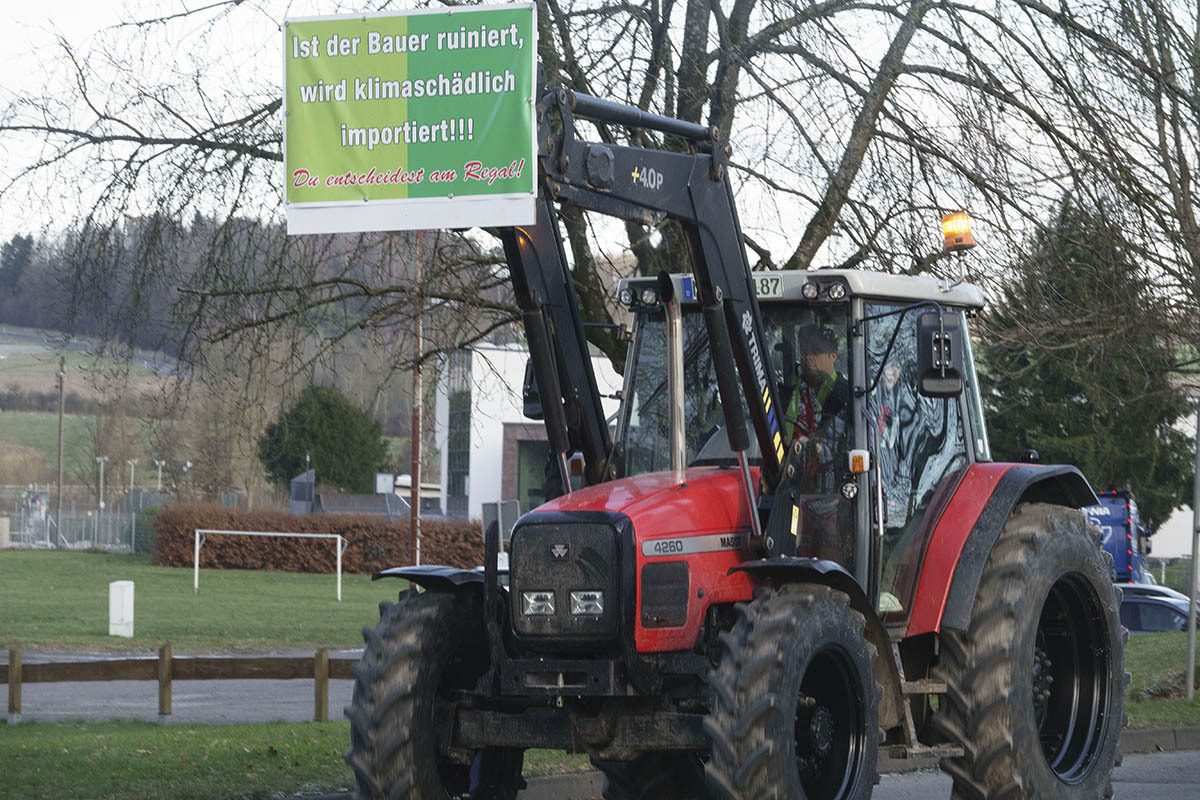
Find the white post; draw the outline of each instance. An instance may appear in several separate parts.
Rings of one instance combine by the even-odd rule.
[[[109,583],[109,635],[130,638],[134,636],[134,581],[121,580]]]
[[[342,547],[343,538],[338,534],[335,544],[337,551],[336,561],[337,583],[337,598],[339,602],[342,600]]]
[[[197,529],[194,533],[194,594],[198,593],[199,557],[200,559],[200,535]]]
[[[99,485],[98,508],[96,526],[96,540],[98,545],[102,530],[101,524],[104,513],[105,506],[104,495],[104,466],[108,459],[108,456],[100,456],[95,458],[99,466]]]
[[[131,545],[131,553],[135,552],[136,543],[135,538],[136,519],[133,507],[133,492],[135,469],[137,463],[137,459],[131,459],[127,461],[130,468],[130,477],[129,488],[127,494],[130,515],[131,525],[130,541]]]
[[[1192,555],[1189,600],[1188,631],[1188,657],[1186,675],[1186,698],[1191,701],[1194,697],[1197,596],[1197,585],[1200,580],[1200,560],[1197,555],[1200,551],[1200,395],[1196,398],[1197,406],[1197,418],[1196,445],[1194,467],[1193,520]]]

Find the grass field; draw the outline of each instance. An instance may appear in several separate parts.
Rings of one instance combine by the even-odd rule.
[[[144,722],[25,723],[0,727],[0,798],[158,799],[195,800],[236,797],[268,798],[280,793],[349,788],[353,777],[341,758],[349,740],[347,723],[276,723],[256,725],[160,725]]]
[[[39,453],[44,459],[46,469],[54,468],[57,462],[57,434],[58,418],[56,414],[45,413],[2,411],[0,415],[0,441],[26,447]],[[64,453],[85,452],[88,435],[88,418],[80,416],[65,415],[63,419],[64,425]]]
[[[371,581],[368,575],[343,575],[343,601],[336,601],[336,576],[238,570],[201,570],[199,594],[193,594],[192,569],[155,567],[147,557],[114,554],[0,550],[0,645],[19,644],[25,648],[109,651],[154,651],[162,641],[171,641],[176,653],[203,652],[260,652],[279,649],[305,649],[362,645],[361,629],[377,621],[379,601],[393,600],[406,585],[398,580]],[[135,582],[135,636],[131,639],[108,636],[108,584],[118,579]]]
[[[250,725],[160,725],[144,722],[106,722],[24,723],[7,727],[0,721],[0,798],[72,798],[76,800],[160,800],[212,800],[216,798],[265,798],[352,788],[353,775],[342,759],[349,742],[349,723],[277,723]],[[524,774],[529,777],[590,769],[588,758],[534,750],[526,752]]]

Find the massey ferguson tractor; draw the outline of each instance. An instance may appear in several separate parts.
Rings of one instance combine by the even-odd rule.
[[[484,570],[416,566],[383,571],[413,585],[367,630],[351,706],[352,740],[347,756],[361,798],[513,798],[522,786],[523,751],[533,747],[587,754],[605,776],[605,798],[869,798],[881,748],[894,758],[936,756],[954,781],[954,798],[1109,798],[1127,679],[1110,560],[1080,510],[1097,499],[1075,467],[992,462],[967,325],[985,304],[981,290],[967,283],[866,271],[750,272],[729,180],[730,145],[717,131],[557,88],[542,91],[538,100],[539,194],[536,224],[502,230],[512,283],[521,308],[543,420],[561,481],[561,495],[520,518],[511,535],[507,585],[498,576],[499,531],[486,530]],[[675,274],[622,280],[618,299],[634,317],[616,429],[605,419],[555,213],[559,203],[650,226],[671,220],[685,233],[692,261]],[[575,126],[580,119],[658,132],[672,143],[670,151],[585,140]],[[582,454],[584,488],[571,491],[567,460]]]

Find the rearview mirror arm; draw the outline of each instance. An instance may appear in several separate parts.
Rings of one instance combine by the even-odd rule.
[[[861,387],[855,388],[855,395],[860,397],[870,394],[877,386],[883,370],[894,347],[904,315],[910,311],[922,308],[931,308],[937,311],[939,318],[939,333],[944,335],[944,330],[941,326],[941,319],[944,311],[941,305],[935,301],[927,300],[889,311],[864,317],[854,323],[852,334],[856,337],[862,336],[864,332],[862,327],[863,323],[892,316],[899,316],[886,349],[881,359],[879,368],[869,386],[865,388]],[[945,367],[943,366],[943,376]]]

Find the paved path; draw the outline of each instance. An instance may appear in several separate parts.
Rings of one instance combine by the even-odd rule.
[[[185,723],[235,723],[285,721],[311,721],[314,716],[314,688],[312,680],[258,680],[237,680],[172,681],[172,713],[167,721]],[[153,681],[110,681],[99,682],[26,683],[22,685],[22,720],[55,721],[70,719],[104,720],[112,718],[158,720],[157,683]],[[349,680],[330,680],[328,719],[343,720],[343,707],[350,704],[353,682]],[[24,655],[24,663],[138,657],[142,655],[38,653]],[[330,652],[332,658],[360,658],[361,649]],[[312,651],[297,651],[274,655],[312,656]],[[6,651],[0,661],[7,661]]]
[[[1175,752],[1128,755],[1114,774],[1114,800],[1149,798],[1153,800],[1195,800],[1200,797],[1200,751]],[[941,772],[928,770],[901,774],[884,774],[872,795],[872,800],[937,800],[950,797],[951,779]],[[528,788],[518,795],[519,800],[599,800],[603,782],[597,772],[582,775],[558,776],[530,779]],[[326,800],[350,800],[351,793],[326,795]]]
[[[1126,755],[1122,766],[1114,772],[1113,788],[1116,800],[1131,798],[1149,798],[1153,800],[1195,800],[1200,797],[1200,750],[1161,753]],[[930,800],[950,797],[951,779],[940,772],[915,772],[917,773],[885,775],[872,796],[872,800]],[[531,797],[527,800],[541,800]]]

